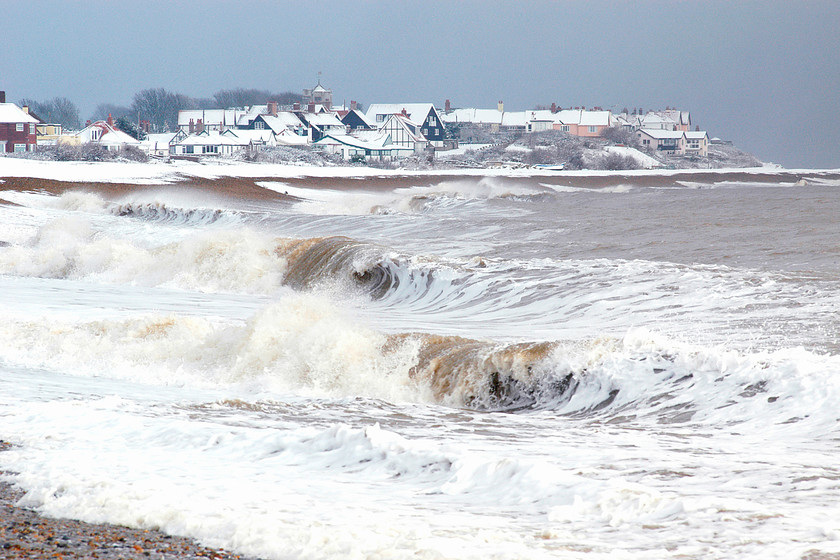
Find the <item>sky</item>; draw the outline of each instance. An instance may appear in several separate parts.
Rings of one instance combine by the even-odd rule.
[[[502,100],[506,110],[525,110],[540,106],[664,109],[667,105],[690,111],[693,123],[766,161],[792,168],[840,168],[840,0],[633,0],[477,1],[321,0],[317,2],[239,1],[0,0],[0,90],[6,90],[8,101],[69,97],[79,108],[84,121],[99,104],[129,105],[138,90],[160,87],[194,97],[210,97],[219,90],[239,87],[299,92],[320,82],[333,91],[334,102],[388,103],[432,102],[441,108],[448,98],[454,107],[494,107]]]

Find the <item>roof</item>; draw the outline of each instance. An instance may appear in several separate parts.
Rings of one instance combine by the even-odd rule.
[[[287,128],[298,128],[304,126],[300,119],[293,113],[287,112],[278,112],[277,116],[267,115],[261,115],[262,120],[270,127],[273,132],[278,133]]]
[[[377,115],[383,115],[402,114],[405,109],[409,120],[416,124],[421,124],[430,113],[434,111],[436,114],[436,109],[432,103],[394,103],[390,104],[373,104],[368,107],[366,117],[369,122],[384,122],[382,121],[377,121]]]
[[[370,128],[376,128],[375,124],[371,123],[368,119],[366,115],[357,109],[353,109],[348,112],[342,119],[342,120],[351,114],[355,114],[364,124]]]
[[[175,143],[183,145],[225,145],[244,146],[253,143],[263,143],[268,142],[273,134],[270,130],[235,130],[229,129],[223,132],[206,130],[202,132],[189,135]]]
[[[686,138],[691,139],[702,139],[708,137],[708,135],[706,131],[687,131],[686,133],[685,131]]]
[[[611,111],[600,110],[602,111],[581,111],[579,126],[611,126]]]
[[[243,115],[247,114],[246,111],[239,109],[212,109],[204,110],[201,109],[197,110],[181,110],[178,114],[178,127],[188,126],[191,118],[195,124],[200,118],[203,124],[208,125],[214,125],[235,126],[239,118]]]
[[[346,126],[332,113],[306,113],[305,116],[306,120],[312,125],[320,127],[325,126],[331,126],[342,127]]]
[[[0,103],[0,123],[38,123],[39,121],[24,111],[14,103]]]
[[[638,132],[644,133],[652,138],[657,139],[678,139],[683,137],[686,133],[682,131],[677,131],[658,129],[639,129]]]

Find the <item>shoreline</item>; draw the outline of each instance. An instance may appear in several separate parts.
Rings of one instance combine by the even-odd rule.
[[[75,520],[46,517],[33,510],[16,505],[25,492],[0,479],[0,558],[9,559],[57,558],[66,559],[85,559],[96,558],[108,560],[124,559],[135,560],[213,559],[218,560],[258,560],[219,549],[204,547],[192,539],[169,535],[161,531],[154,530],[134,529],[117,525],[87,523]],[[0,439],[0,453],[12,448],[10,444]],[[7,473],[0,471],[0,475]]]
[[[352,190],[385,191],[399,188],[430,187],[447,182],[484,179],[506,182],[529,181],[547,187],[601,189],[630,186],[691,189],[723,183],[790,186],[812,184],[840,185],[840,170],[796,170],[765,168],[744,168],[697,170],[660,170],[540,172],[533,170],[439,170],[413,171],[347,167],[300,167],[269,164],[225,164],[215,162],[185,165],[67,162],[46,162],[25,160],[5,160],[0,157],[0,191],[37,192],[59,195],[72,190],[93,192],[108,197],[117,198],[134,192],[160,189],[201,191],[232,198],[266,201],[286,201],[295,199],[281,192],[283,186],[347,191]],[[276,183],[275,190],[260,183]]]

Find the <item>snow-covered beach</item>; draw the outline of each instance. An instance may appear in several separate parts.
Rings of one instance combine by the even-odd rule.
[[[13,445],[0,455],[1,478],[23,492],[18,505],[47,516],[157,530],[242,555],[265,558],[797,558],[840,553],[836,477],[840,287],[836,219],[840,212],[840,171],[778,169],[609,171],[508,170],[416,171],[226,163],[79,163],[0,158],[0,348],[0,437]]]

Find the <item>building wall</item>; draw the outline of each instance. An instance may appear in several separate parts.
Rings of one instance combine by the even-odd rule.
[[[32,123],[0,123],[0,147],[5,143],[5,152],[10,153],[17,151],[35,151],[37,143],[36,125]],[[19,126],[23,130],[18,130]],[[23,145],[23,149],[19,148]]]

